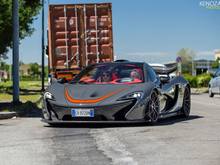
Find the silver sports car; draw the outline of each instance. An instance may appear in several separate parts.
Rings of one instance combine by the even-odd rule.
[[[68,82],[61,80],[54,82],[48,87],[44,93],[43,121],[50,124],[80,122],[113,122],[149,121],[153,123],[157,122],[159,118],[162,118],[174,115],[181,115],[185,117],[189,117],[191,101],[190,96],[190,85],[183,77],[179,76],[171,78],[169,76],[176,68],[175,66],[154,68],[145,63],[141,63],[124,61],[118,61],[118,62],[94,64],[87,67],[83,70],[72,81]]]

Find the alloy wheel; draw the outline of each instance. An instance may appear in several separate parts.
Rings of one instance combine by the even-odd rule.
[[[209,97],[213,97],[214,95],[212,92],[211,87],[209,87]]]
[[[156,92],[153,92],[149,101],[148,108],[148,115],[147,115],[152,123],[156,123],[159,117],[159,100],[157,95]]]
[[[184,116],[187,117],[189,116],[191,107],[191,95],[190,90],[187,86],[185,89],[183,103],[182,111]]]

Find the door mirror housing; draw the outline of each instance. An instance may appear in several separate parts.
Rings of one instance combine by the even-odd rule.
[[[170,79],[170,77],[168,76],[160,76],[160,79],[161,83],[168,83]]]

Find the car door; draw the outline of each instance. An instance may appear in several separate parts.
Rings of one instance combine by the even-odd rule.
[[[217,84],[218,78],[220,76],[218,76],[220,72],[220,70],[217,70],[215,73],[213,78],[211,82],[211,88],[213,93],[218,93],[219,91]]]
[[[215,93],[220,93],[220,70],[218,70],[216,74],[215,81]]]
[[[212,93],[216,93],[216,79],[215,75],[216,75],[215,73],[210,83],[211,88],[212,92]]]

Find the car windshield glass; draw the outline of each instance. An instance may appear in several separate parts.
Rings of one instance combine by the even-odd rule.
[[[83,70],[73,81],[74,83],[89,84],[133,84],[140,83],[144,82],[143,65],[137,64],[119,64],[113,63],[111,64],[99,64],[90,66]]]

